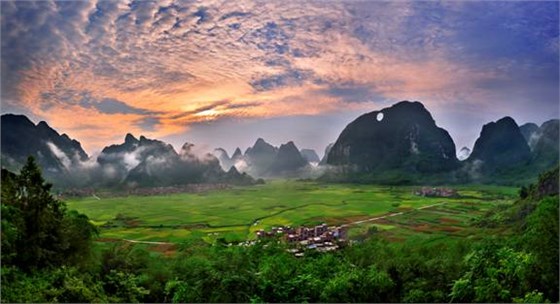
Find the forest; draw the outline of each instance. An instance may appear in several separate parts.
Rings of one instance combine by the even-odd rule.
[[[250,247],[229,246],[219,243],[209,245],[202,241],[191,240],[181,244],[178,253],[169,257],[154,254],[134,244],[119,242],[99,247],[94,241],[98,231],[85,215],[67,209],[65,203],[54,198],[35,161],[31,157],[18,175],[2,170],[2,239],[1,302],[534,302],[558,302],[558,167],[541,175],[538,183],[521,188],[519,198],[512,206],[495,208],[471,224],[483,227],[503,227],[503,233],[491,236],[480,235],[466,239],[410,238],[402,242],[389,242],[373,234],[370,238],[333,253],[309,252],[304,258],[297,258],[286,252],[283,244],[274,240],[260,242]]]

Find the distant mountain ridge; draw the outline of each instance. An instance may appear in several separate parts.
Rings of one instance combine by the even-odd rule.
[[[464,146],[459,152],[460,159],[455,158],[455,146],[447,131],[437,126],[431,115],[420,102],[401,101],[388,108],[362,115],[348,125],[342,132],[333,146],[326,149],[326,155],[320,163],[331,165],[321,179],[328,181],[341,181],[418,184],[451,183],[502,183],[518,185],[534,181],[540,172],[558,164],[558,119],[549,120],[539,127],[531,123],[519,127],[511,117],[505,117],[497,121],[484,125],[472,151]]]
[[[30,155],[36,158],[46,177],[58,187],[149,187],[172,186],[193,183],[215,183],[252,184],[256,181],[248,175],[234,170],[225,171],[221,169],[218,159],[211,154],[197,155],[193,152],[193,144],[185,143],[178,154],[170,144],[142,136],[138,139],[131,134],[126,134],[123,143],[110,145],[104,148],[96,159],[89,158],[78,141],[70,139],[66,134],[60,135],[45,122],[34,125],[26,116],[7,114],[1,116],[2,138],[2,167],[16,172]]]
[[[455,144],[447,131],[437,126],[429,111],[419,102],[402,101],[386,108],[361,115],[345,128],[335,142],[326,146],[324,156],[320,160],[315,151],[308,149],[299,150],[291,141],[276,147],[259,138],[243,153],[239,146],[230,157],[224,149],[218,148],[212,153],[198,155],[193,144],[186,142],[178,152],[170,145],[162,141],[126,134],[123,143],[106,146],[96,158],[90,158],[77,141],[64,134],[60,134],[45,122],[35,124],[23,115],[6,114],[1,117],[1,153],[2,167],[16,172],[30,155],[34,156],[48,179],[69,187],[153,187],[194,183],[217,183],[250,184],[256,182],[252,177],[282,177],[317,178],[328,181],[423,184],[446,183],[496,183],[519,184],[534,180],[539,172],[559,164],[559,119],[545,121],[541,126],[529,122],[519,127],[513,118],[507,117],[485,124],[472,150],[464,146],[456,155]],[[318,168],[309,165],[318,161]]]
[[[252,146],[247,148],[244,154],[241,154],[241,149],[237,148],[230,160],[222,151],[226,151],[221,148],[215,149],[215,155],[221,155],[220,162],[223,168],[230,166],[235,166],[237,170],[248,173],[253,176],[258,177],[277,177],[296,176],[304,168],[309,165],[309,161],[304,157],[302,151],[306,150],[307,153],[315,151],[307,149],[299,150],[292,141],[282,144],[279,148],[274,146],[267,142],[262,138],[258,138]]]

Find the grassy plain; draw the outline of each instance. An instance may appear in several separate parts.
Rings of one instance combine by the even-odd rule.
[[[209,242],[221,237],[228,241],[240,241],[254,238],[256,230],[277,225],[311,225],[322,222],[330,224],[343,224],[397,212],[404,214],[353,226],[350,235],[357,236],[371,233],[373,225],[378,230],[386,231],[392,238],[399,239],[420,233],[464,236],[468,234],[468,224],[471,218],[476,217],[495,204],[510,202],[517,192],[516,188],[471,185],[455,187],[459,192],[461,198],[430,198],[413,195],[414,187],[341,184],[326,184],[288,180],[274,180],[262,185],[213,191],[195,194],[189,193],[152,196],[104,197],[99,199],[92,197],[68,200],[67,207],[85,213],[100,229],[100,239],[125,239],[143,241],[178,242],[194,238],[201,238]],[[445,203],[424,209],[419,208],[440,203]]]

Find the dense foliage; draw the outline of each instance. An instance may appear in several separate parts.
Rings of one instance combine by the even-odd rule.
[[[168,257],[150,252],[138,245],[122,243],[90,248],[91,237],[95,232],[84,215],[65,211],[64,204],[52,198],[34,163],[30,160],[19,176],[2,171],[2,302],[386,302],[558,302],[558,193],[539,192],[545,183],[558,183],[558,172],[542,175],[539,184],[529,187],[531,191],[511,207],[492,211],[476,225],[502,226],[510,232],[501,236],[468,238],[414,237],[402,242],[389,242],[376,235],[365,241],[328,254],[309,252],[302,258],[296,258],[274,241],[253,246],[227,246],[221,242],[210,246],[201,241],[184,243],[175,255]]]
[[[31,271],[44,268],[61,266],[70,263],[77,263],[89,254],[92,237],[97,233],[96,229],[85,215],[73,211],[67,212],[65,204],[52,197],[50,190],[53,185],[45,183],[40,170],[32,157],[30,157],[18,176],[3,169],[2,176],[1,198],[2,202],[2,265],[12,265],[27,271]]]

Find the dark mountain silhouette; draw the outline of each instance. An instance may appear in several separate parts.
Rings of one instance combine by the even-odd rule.
[[[489,123],[483,126],[480,136],[476,141],[472,152],[467,161],[472,162],[481,161],[482,170],[491,171],[498,169],[502,170],[508,168],[527,164],[531,159],[531,151],[516,122],[510,117],[505,117],[497,121]]]
[[[269,175],[281,175],[293,172],[303,168],[309,164],[303,157],[295,145],[291,140],[290,142],[281,145],[272,163],[268,168],[267,173]]]
[[[41,167],[46,178],[58,188],[103,187],[152,187],[181,185],[191,183],[219,183],[252,184],[256,182],[249,175],[232,172],[228,174],[220,167],[219,160],[211,154],[195,155],[192,143],[186,143],[178,154],[168,143],[142,136],[138,139],[131,134],[125,135],[124,142],[105,147],[96,159],[89,159],[79,142],[71,139],[65,134],[61,135],[44,122],[35,125],[26,116],[8,114],[1,117],[2,137],[2,166],[15,171],[24,163],[29,155],[34,156]]]
[[[258,138],[252,146],[246,149],[245,153],[242,156],[241,149],[237,148],[228,164],[227,159],[222,151],[215,151],[215,155],[219,156],[222,167],[227,165],[232,166],[236,166],[236,171],[250,174],[251,176],[262,177],[285,176],[295,176],[295,171],[308,165],[308,161],[303,157],[299,150],[293,150],[294,145],[292,141],[283,146],[284,149],[280,155],[280,149],[268,143],[263,138]],[[308,150],[310,157],[316,161],[319,159],[313,150]]]
[[[320,161],[320,159],[315,150],[311,149],[302,149],[300,152],[303,157],[307,162],[312,163],[319,163]]]
[[[246,162],[250,173],[255,176],[262,176],[270,167],[274,161],[276,156],[278,152],[278,148],[275,147],[268,143],[262,138],[258,138],[254,145],[252,147],[248,148],[244,156]]]
[[[35,125],[24,115],[5,114],[1,116],[1,144],[2,166],[12,170],[18,170],[26,160],[29,155],[34,156],[38,163],[42,168],[46,177],[62,176],[69,168],[87,160],[88,156],[78,141],[72,139],[65,134],[61,135],[49,126],[46,122],[42,121]]]
[[[318,171],[307,165],[314,162],[320,159],[313,150],[304,149],[300,152],[292,141],[276,148],[260,137],[243,155],[238,147],[230,158],[225,150],[217,148],[213,154],[198,155],[192,143],[185,143],[178,154],[173,147],[165,142],[127,134],[122,143],[105,147],[96,159],[89,159],[79,142],[57,132],[44,122],[35,125],[23,115],[4,114],[1,119],[2,135],[2,167],[16,171],[30,154],[35,157],[49,180],[57,185],[65,187],[146,187],[174,186],[192,183],[213,183],[252,184],[256,182],[250,175],[261,177],[315,177],[322,173],[325,180],[390,183],[442,183],[483,182],[515,184],[530,182],[535,179],[539,172],[558,165],[559,141],[559,119],[550,120],[535,129],[535,125],[530,123],[519,127],[512,118],[508,117],[484,125],[472,151],[464,147],[459,152],[460,158],[469,157],[460,163],[455,156],[455,145],[447,132],[436,125],[431,115],[421,103],[404,101],[387,108],[362,115],[347,126],[334,144],[328,145],[321,163],[331,165]]]
[[[388,108],[364,114],[352,122],[344,129],[328,154],[327,163],[331,165],[346,166],[350,171],[379,175],[386,171],[409,172],[426,174],[450,171],[458,167],[454,143],[447,131],[437,126],[431,115],[420,102],[402,101]]]
[[[139,174],[144,173],[149,173],[149,168],[145,168],[148,164],[158,162],[163,166],[179,158],[179,156],[172,146],[161,141],[149,139],[141,135],[139,140],[130,134],[126,134],[123,144],[115,144],[104,148],[97,158],[97,162],[102,166],[103,170],[107,173],[105,179],[105,183],[116,183],[126,180],[130,171],[135,180],[139,178]]]
[[[211,154],[206,154],[200,157],[193,153],[194,145],[190,143],[185,143],[178,154],[174,152],[167,154],[164,153],[151,155],[144,160],[127,175],[126,182],[134,186],[163,186],[178,185],[194,183],[221,182],[226,178],[226,174],[221,168],[218,159]]]
[[[112,183],[121,183],[126,186],[139,187],[171,186],[195,183],[212,183],[233,182],[236,176],[223,171],[217,158],[209,153],[199,156],[194,153],[194,145],[190,143],[185,143],[178,154],[172,146],[161,141],[148,139],[143,136],[138,140],[128,133],[124,143],[119,145],[113,145],[104,149],[97,159],[105,172],[110,168],[117,173],[112,179],[106,176],[105,181]],[[235,180],[235,184],[251,184],[255,181],[249,176],[239,174],[239,180]]]

